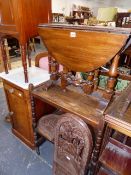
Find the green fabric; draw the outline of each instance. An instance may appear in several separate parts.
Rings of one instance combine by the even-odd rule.
[[[116,82],[115,90],[119,91],[123,91],[128,85],[128,84],[131,82],[127,80],[117,79],[117,84]],[[99,86],[104,89],[106,88],[107,82],[107,81],[109,77],[107,76],[100,75],[99,78]],[[82,79],[86,80],[87,79],[87,75],[89,74],[85,73],[81,73],[81,75]]]
[[[122,91],[127,87],[130,82],[130,81],[119,79],[117,79],[117,84],[116,82],[115,90]],[[100,87],[105,88],[106,86],[108,77],[106,76],[104,76],[100,75],[99,84]]]

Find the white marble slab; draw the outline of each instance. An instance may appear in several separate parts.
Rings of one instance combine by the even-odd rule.
[[[42,69],[37,67],[32,66],[31,68],[28,68],[28,74],[29,82],[27,83],[25,83],[25,81],[23,67],[18,68],[10,70],[9,73],[10,74],[5,74],[5,72],[0,73],[0,77],[3,79],[8,81],[24,89],[28,89],[30,83],[31,83],[35,86],[36,86],[50,79],[50,73],[49,75],[48,71]]]

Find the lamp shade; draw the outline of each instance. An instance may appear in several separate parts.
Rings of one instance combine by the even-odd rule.
[[[116,16],[117,12],[117,8],[112,7],[108,7],[106,8],[99,8],[98,11],[97,20],[99,21],[108,22],[115,21]]]

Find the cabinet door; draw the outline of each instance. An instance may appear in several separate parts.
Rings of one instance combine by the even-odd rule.
[[[30,127],[31,129],[29,117],[28,107],[25,97],[24,99],[24,94],[23,92],[19,90],[14,88],[7,85],[4,85],[7,98],[10,112],[11,112],[12,120],[12,125],[13,129],[18,133],[20,137],[27,139],[25,140],[30,140],[31,136],[30,135]]]
[[[3,25],[7,24],[5,25],[9,24],[7,25],[14,24],[13,11],[11,4],[11,1],[9,0],[0,0],[0,13],[1,19],[0,23]]]

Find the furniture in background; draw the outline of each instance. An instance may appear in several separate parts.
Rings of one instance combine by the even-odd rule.
[[[105,119],[107,127],[106,128],[105,135],[103,141],[103,147],[99,160],[100,162],[99,175],[112,175],[116,174],[125,175],[129,175],[131,171],[131,120],[131,82],[130,84],[127,88],[111,105],[106,112]]]
[[[27,64],[26,57],[26,51],[28,50],[28,46],[25,45],[28,44],[29,39],[38,35],[37,29],[37,25],[40,23],[47,23],[52,21],[51,14],[51,0],[19,0],[19,4],[16,0],[0,0],[0,10],[1,14],[0,29],[0,42],[2,54],[5,70],[6,74],[8,71],[7,58],[5,50],[4,41],[3,39],[8,37],[9,36],[14,37],[19,40],[19,42],[21,50],[22,63],[23,65],[25,78],[25,82],[28,82]],[[29,62],[29,66],[31,66],[31,62],[30,55],[28,58]]]
[[[54,22],[58,23],[61,22],[59,23],[65,22],[64,14],[62,13],[52,13],[52,20],[53,18],[52,22],[54,23]]]
[[[79,7],[79,8],[72,10],[71,15],[68,17],[67,15],[66,20],[69,24],[74,24],[75,23],[79,24],[79,25],[84,23],[84,19],[89,19],[92,15],[92,14],[91,10],[87,7]]]
[[[94,174],[96,171],[99,154],[101,147],[101,141],[102,141],[105,124],[104,123],[104,113],[107,108],[112,100],[115,99],[114,93],[115,93],[114,89],[117,78],[117,71],[119,59],[120,52],[125,48],[125,44],[129,38],[131,33],[131,29],[124,29],[108,28],[100,27],[76,26],[64,25],[51,24],[47,25],[40,25],[38,29],[40,35],[47,48],[50,52],[51,56],[50,65],[51,69],[51,73],[50,80],[44,83],[40,86],[36,88],[32,89],[31,95],[32,103],[32,111],[34,124],[38,129],[40,125],[44,128],[48,125],[54,126],[52,131],[51,128],[47,127],[48,131],[49,131],[47,136],[44,131],[40,134],[48,139],[49,139],[48,134],[49,135],[54,134],[49,132],[53,131],[59,120],[52,120],[53,116],[55,117],[54,112],[49,115],[45,115],[40,119],[38,123],[34,120],[37,118],[37,115],[34,108],[35,104],[35,99],[38,99],[65,113],[74,114],[81,118],[88,126],[92,134],[93,148],[92,155],[87,167],[91,174]],[[99,68],[109,62],[111,59],[112,63],[110,66],[108,74],[107,88],[104,90],[98,87],[99,75]],[[87,80],[81,81],[76,78],[74,72],[88,72]],[[61,72],[58,71],[58,64],[63,65],[63,71]],[[43,122],[45,117],[46,122]]]
[[[131,69],[131,45],[125,52],[126,57],[125,62],[126,67],[130,68]],[[131,70],[130,72],[131,75]]]
[[[121,13],[117,13],[116,24],[117,27],[130,28],[131,28],[131,13],[129,12],[125,12]],[[131,45],[128,49],[127,47],[127,51],[126,49],[125,51],[121,56],[121,65],[122,65],[127,68],[131,69]]]
[[[122,13],[117,13],[116,22],[116,27],[124,27],[131,28],[131,12],[120,12]]]

